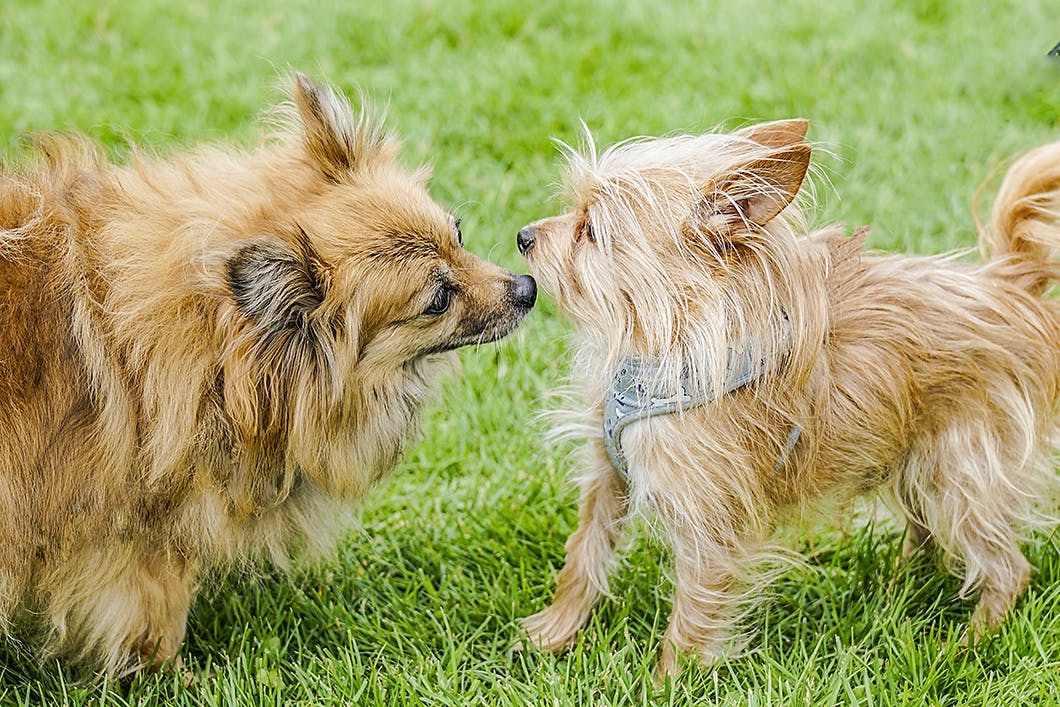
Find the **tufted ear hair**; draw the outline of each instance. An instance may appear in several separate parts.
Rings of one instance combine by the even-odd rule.
[[[696,205],[685,229],[699,235],[706,233],[726,237],[742,226],[765,225],[787,207],[794,199],[800,188],[809,167],[812,148],[806,144],[797,145],[751,161],[715,179],[704,188],[703,199]]]
[[[229,318],[218,381],[226,415],[232,427],[236,464],[227,485],[236,513],[251,516],[287,497],[295,481],[296,465],[284,453],[291,435],[315,415],[322,414],[337,389],[332,333],[323,311],[331,282],[330,270],[313,248],[306,233],[298,228],[290,239],[267,235],[245,243],[224,260],[224,280],[236,310]]]
[[[734,134],[767,147],[780,148],[791,146],[803,142],[807,135],[809,123],[806,119],[795,119],[781,120],[755,124],[736,131]]]
[[[383,117],[371,115],[362,96],[360,112],[356,114],[346,99],[328,87],[317,84],[302,73],[295,71],[291,95],[304,131],[304,146],[309,156],[329,181],[336,182],[362,169],[395,159],[398,148],[397,140],[385,130]]]
[[[297,251],[275,239],[262,239],[244,246],[228,259],[225,265],[227,284],[239,310],[252,321],[266,338],[289,332],[309,333],[310,318],[323,302],[326,292],[325,268],[302,231]]]

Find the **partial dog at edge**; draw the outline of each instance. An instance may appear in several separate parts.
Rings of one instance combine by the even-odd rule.
[[[731,639],[736,608],[763,579],[760,560],[782,513],[874,491],[894,500],[907,521],[906,553],[931,540],[964,578],[962,594],[980,591],[965,640],[972,641],[998,625],[1025,589],[1031,569],[1018,544],[1037,523],[1047,523],[1056,479],[1053,456],[1060,389],[1060,306],[1044,296],[1060,273],[1053,260],[1060,243],[1060,141],[1031,151],[1009,169],[980,240],[989,257],[984,264],[968,264],[952,256],[864,255],[862,231],[846,239],[836,227],[808,233],[796,198],[810,163],[806,120],[759,124],[733,133],[628,141],[599,154],[570,151],[567,175],[572,211],[522,228],[517,239],[534,275],[578,327],[572,378],[585,405],[567,426],[588,439],[579,476],[582,490],[577,530],[571,536],[552,605],[523,622],[529,639],[539,647],[557,651],[570,644],[607,588],[608,565],[631,510],[652,510],[673,547],[675,567],[672,615],[664,639],[659,675],[672,674],[683,654],[706,665],[718,658]]]
[[[35,138],[37,158],[0,172],[0,352],[0,616],[6,629],[30,623],[43,638],[42,648],[116,672],[176,663],[190,604],[205,574],[266,558],[285,566],[296,554],[326,550],[344,529],[350,503],[395,465],[416,429],[419,411],[431,394],[434,375],[453,362],[452,349],[503,337],[534,305],[536,288],[531,276],[516,276],[463,250],[458,220],[427,195],[428,170],[408,171],[396,162],[399,145],[378,119],[296,72],[289,102],[278,110],[278,132],[253,151],[209,147],[166,160],[136,153],[129,167],[112,166],[84,137],[48,135]]]

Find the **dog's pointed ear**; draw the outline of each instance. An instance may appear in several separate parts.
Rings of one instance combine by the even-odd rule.
[[[243,246],[227,260],[225,266],[227,283],[232,296],[241,313],[251,320],[265,337],[292,332],[309,333],[311,316],[321,305],[326,295],[326,279],[324,267],[309,245],[307,240],[296,250],[274,239],[263,239]]]
[[[804,180],[810,164],[812,149],[808,144],[799,144],[776,155],[756,160],[740,171],[749,177],[745,195],[734,194],[744,200],[743,217],[754,224],[763,225],[775,217],[794,200]]]
[[[736,131],[734,134],[765,146],[779,149],[803,142],[807,135],[809,124],[808,120],[800,118],[774,121],[756,124]]]
[[[304,146],[309,156],[329,181],[339,182],[346,176],[374,164],[395,158],[398,146],[397,141],[385,130],[382,116],[377,117],[369,114],[362,96],[360,113],[356,113],[346,99],[328,87],[319,85],[297,70],[293,75],[292,98],[304,131]]]
[[[689,225],[692,232],[700,234],[707,232],[725,237],[741,225],[764,225],[774,218],[792,202],[799,191],[809,167],[812,148],[806,144],[797,145],[751,161],[711,182],[704,190],[704,197],[695,208]]]

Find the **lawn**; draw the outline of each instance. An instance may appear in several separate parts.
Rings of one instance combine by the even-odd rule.
[[[407,0],[326,2],[304,0],[128,1],[6,0],[0,10],[0,153],[14,154],[27,131],[76,128],[97,138],[120,160],[130,140],[168,152],[205,140],[254,144],[263,107],[277,98],[277,75],[290,65],[390,104],[390,123],[406,139],[406,161],[434,164],[433,194],[461,214],[467,247],[521,272],[514,236],[520,225],[558,210],[555,138],[575,143],[583,118],[603,144],[632,135],[706,130],[716,125],[794,116],[811,118],[811,138],[825,145],[818,220],[872,225],[872,246],[933,253],[974,244],[970,203],[977,184],[1005,157],[1060,135],[1060,62],[1044,58],[1060,37],[1053,0],[1010,2],[883,0],[859,5],[815,0],[684,2]],[[184,658],[198,680],[187,687],[178,675],[150,675],[115,684],[36,659],[10,641],[0,648],[0,704],[145,705],[341,704],[561,705],[674,704],[1051,704],[1060,700],[1060,542],[1044,536],[1026,550],[1037,572],[1010,622],[974,652],[953,647],[972,606],[955,598],[959,586],[930,555],[896,566],[901,537],[891,522],[818,524],[794,540],[811,560],[786,574],[747,624],[754,633],[748,654],[708,671],[692,671],[658,694],[649,679],[668,612],[667,550],[638,533],[615,574],[615,599],[603,603],[572,652],[558,657],[512,651],[517,619],[545,605],[576,515],[567,448],[546,445],[539,416],[564,375],[569,327],[546,296],[526,324],[506,342],[461,352],[463,368],[426,415],[423,440],[365,501],[359,524],[332,558],[292,575],[229,576],[206,587],[191,617]]]

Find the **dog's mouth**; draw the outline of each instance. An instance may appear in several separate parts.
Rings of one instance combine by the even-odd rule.
[[[514,311],[502,320],[495,320],[477,332],[470,332],[450,344],[449,349],[455,349],[465,346],[489,343],[496,341],[508,335],[522,322],[529,310]]]

